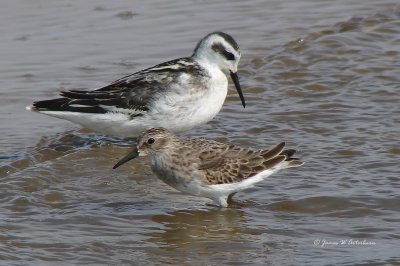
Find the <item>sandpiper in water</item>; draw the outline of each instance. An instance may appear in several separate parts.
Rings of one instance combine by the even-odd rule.
[[[304,163],[293,157],[295,150],[285,150],[285,143],[283,142],[269,149],[255,151],[238,147],[234,145],[229,145],[206,139],[180,139],[171,132],[163,128],[153,128],[145,132],[140,136],[139,141],[134,150],[123,158],[115,165],[114,169],[134,158],[141,156],[149,155],[151,167],[156,176],[167,184],[182,192],[192,195],[209,198],[218,206],[228,207],[227,201],[230,196],[237,192],[250,187],[266,178],[275,172],[281,169],[300,166]]]
[[[203,124],[211,120],[220,110],[226,98],[228,86],[227,74],[231,76],[244,108],[245,102],[237,74],[238,65],[241,55],[238,45],[230,35],[222,32],[216,32],[206,35],[197,45],[192,56],[169,61],[135,73],[117,80],[105,87],[90,91],[82,91],[74,90],[61,92],[61,98],[34,102],[28,109],[76,123],[84,127],[107,135],[135,137],[145,130],[154,127],[163,127],[175,132],[182,132]]]

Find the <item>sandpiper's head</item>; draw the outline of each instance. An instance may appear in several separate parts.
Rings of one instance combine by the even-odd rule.
[[[213,32],[204,37],[197,45],[192,56],[195,59],[200,62],[205,62],[208,64],[214,64],[218,66],[225,74],[229,73],[234,83],[243,105],[245,108],[245,101],[242,92],[237,74],[238,65],[241,55],[239,47],[235,40],[229,35],[225,33],[221,32]]]
[[[158,152],[162,152],[164,149],[168,149],[169,143],[177,139],[176,135],[175,135],[170,131],[164,128],[152,128],[142,133],[138,140],[138,142],[133,151],[132,151],[119,161],[113,168],[114,169],[127,162],[139,156],[144,156],[153,154]]]

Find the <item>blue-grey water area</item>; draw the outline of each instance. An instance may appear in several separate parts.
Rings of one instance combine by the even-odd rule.
[[[400,8],[398,0],[260,1],[122,1],[16,1],[3,1],[0,11],[0,247],[0,265],[166,265],[256,265],[399,264],[400,260]],[[165,185],[152,174],[146,157],[134,160],[116,170],[111,167],[131,149],[132,140],[102,135],[66,121],[27,111],[25,107],[34,101],[55,98],[61,90],[99,88],[123,76],[168,60],[191,55],[196,44],[207,32],[222,30],[232,35],[241,47],[242,57],[238,72],[247,103],[244,110],[231,83],[228,97],[221,111],[211,122],[180,135],[187,137],[202,137],[253,148],[267,148],[284,140],[289,148],[296,148],[306,165],[281,171],[254,187],[236,194],[230,207],[224,209],[208,205],[209,200],[185,195]]]

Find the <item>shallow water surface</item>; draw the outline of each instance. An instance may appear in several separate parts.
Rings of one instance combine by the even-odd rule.
[[[208,3],[201,1],[148,1],[144,2],[118,1],[100,3],[93,1],[71,4],[49,1],[21,1],[12,1],[0,11],[2,42],[0,48],[1,105],[0,174],[0,260],[6,264],[107,264],[260,265],[393,264],[400,263],[398,248],[400,236],[400,184],[400,7],[395,0],[342,1],[267,1]],[[250,147],[267,147],[285,140],[288,147],[300,150],[299,157],[307,163],[301,167],[282,171],[255,187],[236,194],[232,205],[225,209],[208,206],[209,200],[183,195],[160,182],[150,171],[146,158],[139,158],[116,170],[111,167],[131,149],[132,139],[115,138],[88,131],[68,122],[26,111],[25,107],[33,101],[57,97],[59,90],[97,88],[125,75],[170,59],[190,55],[197,41],[213,30],[223,30],[233,35],[243,51],[239,74],[247,103],[244,110],[233,87],[220,114],[209,123],[182,135],[188,137],[203,137]]]

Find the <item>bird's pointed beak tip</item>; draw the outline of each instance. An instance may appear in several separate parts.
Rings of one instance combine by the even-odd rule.
[[[246,105],[245,100],[243,95],[239,80],[237,73],[238,72],[232,72],[231,70],[230,74],[231,78],[234,83],[240,98],[243,106],[245,109]]]
[[[139,153],[137,147],[135,146],[134,150],[129,153],[124,157],[116,164],[113,167],[113,169],[115,169],[122,165],[123,164],[139,156]]]

